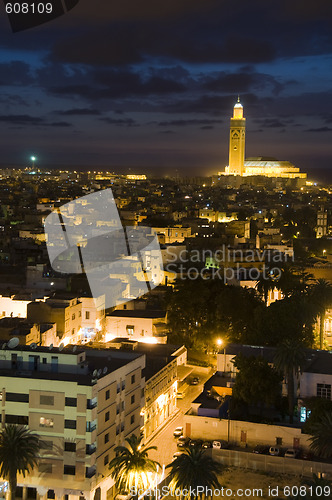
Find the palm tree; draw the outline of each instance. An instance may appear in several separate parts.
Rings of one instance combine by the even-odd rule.
[[[263,298],[265,306],[267,307],[268,297],[269,291],[273,291],[276,286],[276,280],[269,274],[268,278],[263,275],[266,273],[261,273],[259,277],[256,282],[255,288],[256,288],[258,292]],[[267,267],[265,270],[268,271]]]
[[[311,289],[311,297],[313,302],[316,307],[317,315],[319,318],[319,337],[320,349],[323,349],[324,329],[324,323],[326,310],[332,303],[332,286],[330,282],[324,279],[318,279],[313,285]]]
[[[128,446],[116,446],[115,451],[116,455],[109,464],[112,478],[115,480],[115,485],[120,492],[126,493],[135,490],[143,489],[145,490],[149,488],[151,484],[150,475],[158,471],[159,463],[153,460],[148,458],[148,452],[153,449],[158,449],[154,446],[143,449],[141,447],[142,436],[138,437],[133,434],[129,438],[125,438]]]
[[[312,434],[310,447],[314,453],[323,458],[332,458],[332,414],[330,410],[325,410],[322,414],[319,420],[312,427]]]
[[[170,469],[170,473],[171,481],[170,485],[171,489],[187,490],[188,494],[188,498],[195,498],[205,495],[207,489],[217,488],[221,487],[217,475],[221,473],[221,465],[217,463],[207,454],[206,450],[196,447],[197,446],[188,448],[170,464],[165,467]],[[203,487],[204,489],[204,493],[197,490],[198,486]]]
[[[289,339],[287,339],[278,346],[274,359],[275,368],[282,373],[283,373],[287,384],[288,400],[290,423],[293,423],[293,417],[295,401],[294,380],[298,378],[299,373],[304,365],[306,358],[305,349],[303,343]]]
[[[0,431],[0,475],[8,480],[10,486],[11,500],[15,500],[15,496],[17,483],[17,473],[21,473],[25,478],[25,473],[30,471],[37,464],[38,460],[41,443],[38,435],[30,431],[27,427],[8,424]]]

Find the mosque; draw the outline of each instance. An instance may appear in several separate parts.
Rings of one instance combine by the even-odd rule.
[[[246,119],[243,115],[243,108],[239,97],[233,109],[233,116],[230,120],[229,164],[225,167],[225,171],[217,175],[238,176],[246,177],[249,176],[260,176],[276,178],[293,179],[302,179],[305,181],[307,177],[307,173],[301,173],[299,168],[295,167],[290,161],[279,161],[270,157],[250,157],[245,160],[245,141]]]

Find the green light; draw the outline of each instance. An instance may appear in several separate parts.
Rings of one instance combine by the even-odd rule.
[[[30,160],[31,158],[31,161],[35,161],[36,159],[36,157],[35,156],[31,156]]]

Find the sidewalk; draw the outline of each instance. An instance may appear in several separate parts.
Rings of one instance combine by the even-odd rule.
[[[174,421],[182,411],[178,408],[173,412],[173,414],[169,416],[167,420],[160,426],[148,437],[146,441],[144,441],[144,446],[148,445],[153,439],[154,439]]]

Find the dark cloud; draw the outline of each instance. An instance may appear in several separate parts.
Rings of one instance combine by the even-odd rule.
[[[81,116],[89,116],[89,115],[93,116],[93,115],[97,116],[101,114],[100,110],[95,109],[85,108],[74,108],[69,110],[61,111],[56,111],[56,113],[65,116],[76,116],[74,115]]]
[[[178,126],[182,127],[183,126],[200,125],[204,125],[219,124],[223,122],[223,120],[219,119],[212,119],[214,120],[208,119],[178,119],[180,120],[176,120],[164,121],[158,122],[158,126]]]
[[[72,125],[71,123],[63,121],[59,121],[61,122],[53,122],[46,125],[48,125],[52,127],[71,127]]]
[[[51,94],[66,96],[77,96],[92,101],[121,99],[131,97],[158,95],[165,95],[184,92],[186,88],[183,84],[175,80],[154,76],[143,78],[141,74],[132,71],[106,70],[98,70],[92,74],[93,84],[72,84],[52,86],[47,89]]]
[[[284,89],[285,85],[277,80],[277,79],[267,74],[263,74],[253,71],[251,67],[249,70],[239,72],[231,73],[222,72],[217,75],[212,75],[208,77],[203,85],[204,89],[215,92],[232,92],[236,91],[239,93],[248,92],[253,90],[257,91],[257,90],[261,91],[267,88],[271,88],[273,94],[277,95]]]
[[[274,118],[268,119],[270,118],[265,118],[267,119],[255,119],[252,121],[259,124],[264,128],[282,128],[286,126],[286,123]]]
[[[12,86],[27,85],[33,82],[34,80],[30,73],[30,66],[24,62],[20,61],[13,61],[6,63],[0,63],[0,86]]]
[[[332,128],[327,126],[323,126],[325,127],[313,128],[311,128],[304,131],[308,132],[331,132],[332,130]]]
[[[22,114],[24,115],[0,115],[0,122],[9,123],[7,124],[23,125],[27,125],[32,126],[44,124],[44,120],[42,118],[28,115],[26,114]]]
[[[100,120],[110,125],[123,126],[128,127],[139,126],[139,124],[134,120],[130,118],[116,119],[114,119],[107,117],[103,118],[100,118]]]

